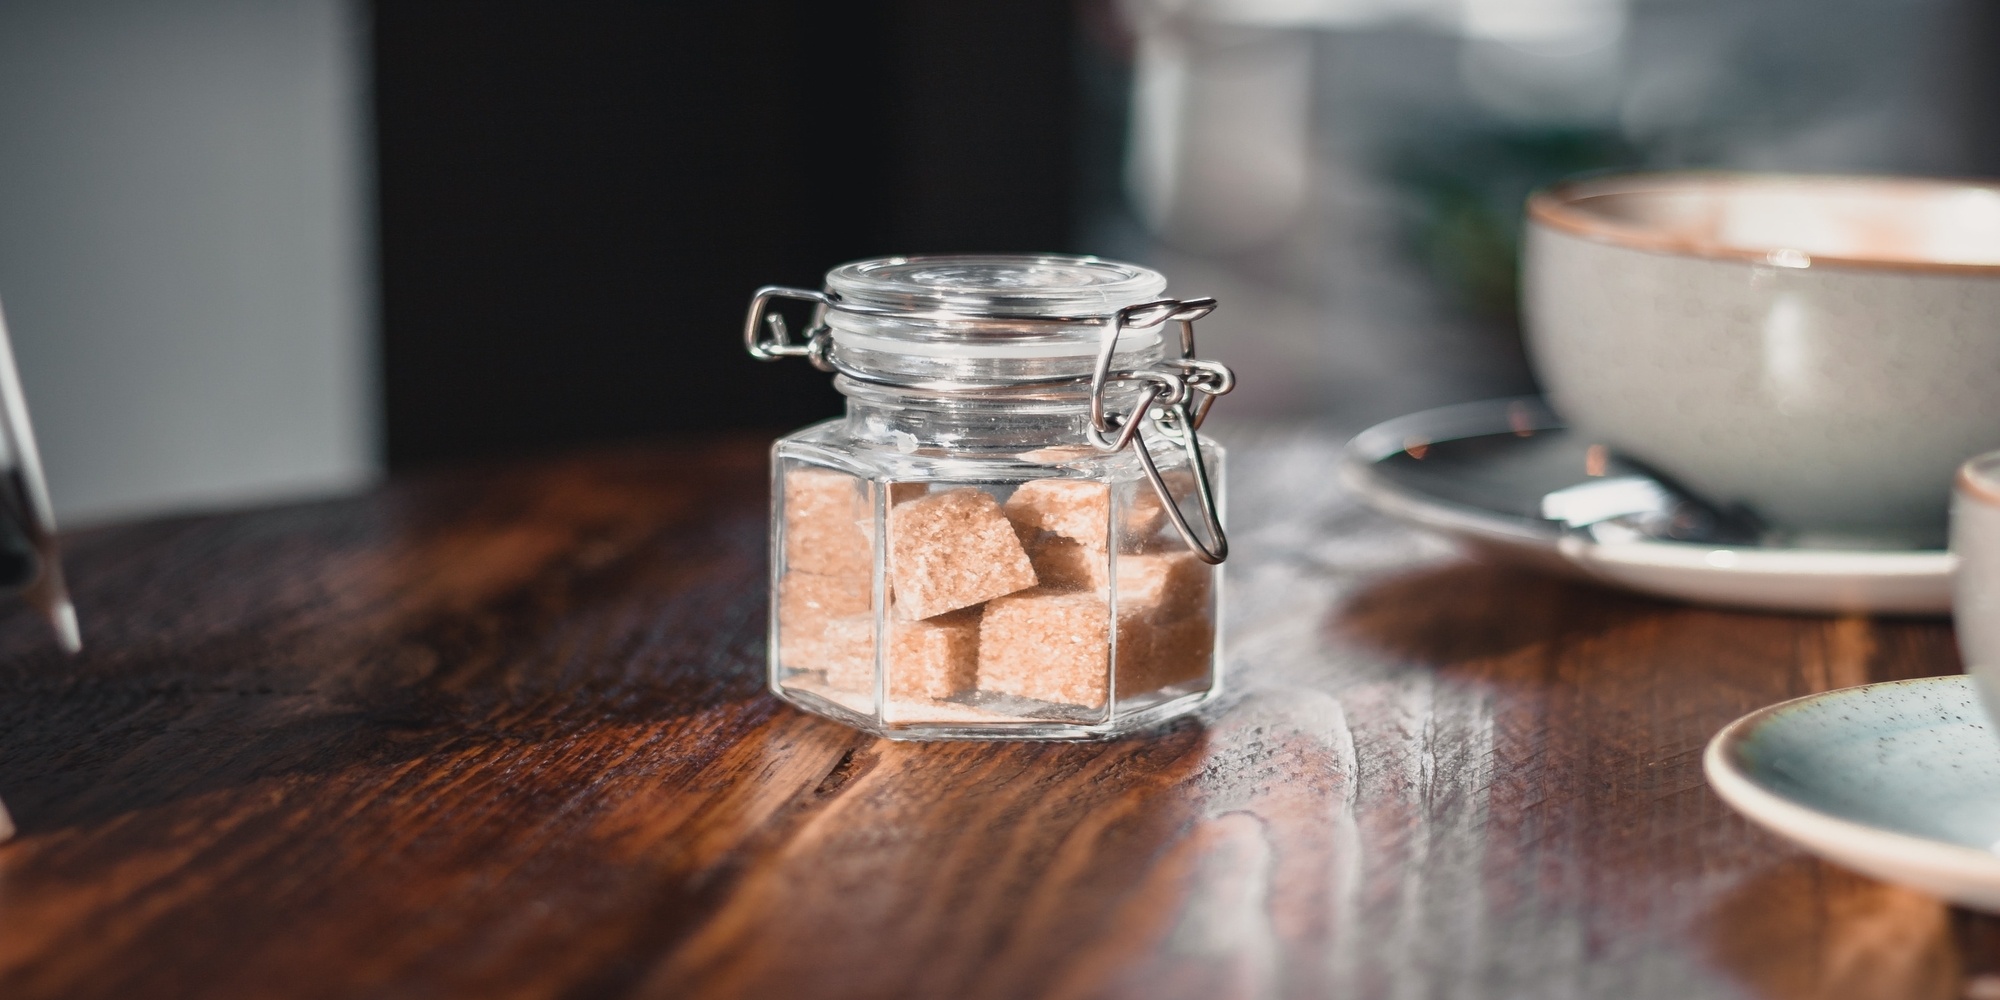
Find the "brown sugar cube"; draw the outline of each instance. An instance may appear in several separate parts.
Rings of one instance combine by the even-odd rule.
[[[1206,616],[1190,616],[1168,624],[1155,635],[1155,678],[1161,687],[1190,682],[1207,677],[1211,671],[1217,650],[1215,624]]]
[[[1214,572],[1212,567],[1202,562],[1191,551],[1152,554],[1123,554],[1118,557],[1117,574],[1117,600],[1120,608],[1161,620],[1197,615],[1207,616]]]
[[[1212,659],[1215,631],[1210,617],[1214,570],[1189,551],[1153,554],[1131,554],[1119,556],[1117,601],[1121,612],[1117,669],[1120,699],[1204,677]]]
[[[778,616],[781,665],[792,669],[827,670],[829,662],[848,660],[858,656],[872,660],[872,633],[863,636],[857,653],[851,627],[834,624],[854,620],[869,621],[872,602],[870,577],[864,576],[831,576],[793,571],[780,578],[778,600]]]
[[[795,467],[785,470],[782,481],[784,496],[784,557],[787,570],[833,576],[865,576],[872,573],[873,554],[865,524],[872,514],[862,479],[829,469]]]
[[[1091,445],[1060,445],[1019,452],[1018,457],[1028,462],[1040,465],[1059,465],[1067,463],[1087,461],[1102,456],[1103,452]]]
[[[1121,551],[1157,551],[1162,544],[1180,545],[1178,533],[1169,526],[1166,509],[1156,488],[1148,480],[1137,483],[1129,503],[1125,503],[1120,513]],[[1184,467],[1162,470],[1162,476],[1171,495],[1177,498],[1178,506],[1199,530],[1198,501],[1195,497],[1195,480],[1190,469]]]
[[[898,617],[919,620],[963,608],[1036,585],[1035,571],[1013,527],[991,495],[977,488],[963,488],[927,495],[890,508],[890,571]]]
[[[872,607],[871,579],[866,576],[832,576],[796,571],[787,572],[780,580],[778,599],[781,624],[788,619],[839,617],[868,613]]]
[[[1023,540],[1041,586],[1059,590],[1097,590],[1102,588],[1107,574],[1108,563],[1102,549],[1090,547],[1066,537],[1039,531],[1032,540]]]
[[[829,686],[846,691],[873,692],[874,632],[872,615],[804,619],[789,630],[780,616],[780,664],[789,669],[824,671]]]
[[[1005,509],[1008,517],[1023,531],[1048,532],[1100,550],[1104,547],[1109,520],[1110,488],[1102,482],[1051,478],[1026,482],[1017,487],[1007,502]]]
[[[1197,681],[1207,675],[1214,652],[1214,628],[1205,616],[1185,617],[1170,621],[1154,621],[1121,616],[1116,673],[1120,700],[1174,685]]]
[[[888,495],[890,506],[899,505],[928,495],[928,484],[920,482],[891,482],[884,485]],[[874,526],[872,517],[860,523],[865,537],[872,543],[874,536]]]
[[[888,661],[889,691],[892,698],[947,699],[971,689],[976,679],[978,643],[981,609],[974,607],[948,613],[924,620],[892,622]]]
[[[1086,546],[1104,547],[1113,496],[1109,485],[1091,481],[1050,478],[1021,484],[1010,498],[1005,508],[1027,540],[1044,531],[1074,540]],[[1150,550],[1158,546],[1158,534],[1167,522],[1165,506],[1149,481],[1129,484],[1128,499],[1120,499],[1117,518],[1121,550]],[[1172,469],[1162,474],[1176,496],[1192,496],[1193,480],[1187,469]]]
[[[822,634],[820,653],[820,664],[825,673],[829,686],[841,690],[872,695],[874,688],[875,645],[873,616],[863,615],[828,620]]]
[[[1141,483],[1121,512],[1121,551],[1144,551],[1155,547],[1159,531],[1166,523],[1165,509],[1157,492],[1149,483]]]
[[[945,699],[971,688],[976,675],[976,652],[981,609],[971,608],[920,621],[892,622],[889,629],[889,696],[904,699]],[[823,670],[830,688],[871,695],[874,690],[874,623],[871,615],[827,618],[800,632],[800,642],[786,641],[786,667]]]
[[[987,604],[980,626],[978,688],[985,691],[1094,708],[1105,704],[1108,680],[1106,653],[1108,606],[1103,596],[1092,592],[1053,593],[1040,589],[993,600]],[[1206,675],[1213,654],[1214,629],[1204,614],[1161,621],[1136,608],[1119,614],[1116,672],[1120,699],[1198,680]]]
[[[1121,698],[1130,696],[1135,691],[1142,689],[1153,670],[1152,661],[1158,629],[1154,622],[1139,614],[1120,614],[1116,638],[1114,674],[1117,682],[1117,692]]]
[[[1105,704],[1109,679],[1108,648],[1109,606],[1102,595],[1092,592],[1059,592],[1037,589],[988,601],[982,618],[979,638],[977,683],[980,690],[1049,702],[1095,707]]]
[[[1191,614],[1206,608],[1213,571],[1191,553],[1184,551],[1153,554],[1123,554],[1118,557],[1118,600],[1120,607],[1152,614]],[[1105,553],[1060,536],[1043,533],[1025,544],[1042,587],[1060,590],[1103,590],[1108,568]]]
[[[1102,589],[1106,576],[1105,542],[1111,491],[1106,484],[1083,480],[1046,479],[1027,482],[1016,488],[1004,508],[1022,538],[1042,586],[1057,589]]]

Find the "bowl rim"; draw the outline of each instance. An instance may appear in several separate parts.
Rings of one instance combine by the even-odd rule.
[[[1791,268],[1833,267],[1978,276],[2000,276],[2000,262],[1986,263],[1934,261],[1814,254],[1787,248],[1748,247],[1674,235],[1645,225],[1623,222],[1585,209],[1576,203],[1585,198],[1689,187],[1713,187],[1745,184],[1802,187],[1886,186],[1937,191],[1975,189],[2000,194],[2000,182],[1984,179],[1860,174],[1701,170],[1670,170],[1608,173],[1565,179],[1532,192],[1525,209],[1528,222],[1596,242],[1663,254]]]
[[[1959,494],[1987,506],[2000,507],[2000,487],[1978,467],[2000,459],[2000,450],[1994,450],[1970,457],[1960,464],[1955,474],[1954,485]]]

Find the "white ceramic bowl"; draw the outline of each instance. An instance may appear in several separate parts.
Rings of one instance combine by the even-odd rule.
[[[2000,446],[2000,187],[1918,179],[1712,173],[1666,173],[1603,177],[1558,185],[1530,198],[1523,275],[1524,312],[1532,361],[1555,407],[1574,427],[1655,468],[1716,503],[1741,505],[1813,542],[1930,548],[1942,543],[1953,472],[1965,457]]]

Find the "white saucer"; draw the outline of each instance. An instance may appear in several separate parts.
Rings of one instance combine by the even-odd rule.
[[[2000,912],[2000,745],[1968,676],[1959,675],[1863,685],[1792,700],[1752,713],[1727,726],[1709,743],[1703,760],[1708,781],[1721,798],[1758,825],[1827,859],[1882,880],[1906,885],[1966,906]]]
[[[1953,559],[1948,552],[1714,545],[1644,539],[1606,543],[1541,517],[1541,500],[1547,493],[1584,481],[1590,445],[1570,433],[1538,397],[1467,403],[1397,418],[1364,431],[1347,444],[1342,463],[1342,478],[1361,500],[1386,514],[1445,533],[1501,558],[1661,596],[1724,606],[1808,612],[1934,615],[1949,614]]]

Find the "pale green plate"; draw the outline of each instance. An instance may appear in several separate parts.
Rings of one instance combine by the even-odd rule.
[[[1968,906],[2000,912],[2000,743],[1968,677],[1957,675],[1851,687],[1785,702],[1743,717],[1721,731],[1708,745],[1704,763],[1709,782],[1723,799],[1753,821],[1827,859],[1884,880],[1907,885]]]

